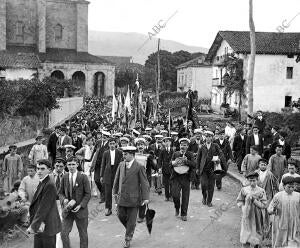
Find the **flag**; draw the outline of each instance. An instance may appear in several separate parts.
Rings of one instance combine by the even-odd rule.
[[[113,93],[113,97],[112,110],[112,114],[113,122],[115,120],[115,116],[117,112],[118,104],[118,102],[115,96],[114,91]]]
[[[169,113],[168,120],[168,124],[169,136],[171,136],[171,127],[172,125],[171,120],[171,116],[170,107],[169,109]]]
[[[124,107],[126,109],[127,109],[129,115],[131,115],[131,97],[129,85],[128,84],[128,88],[125,100]]]
[[[189,104],[188,102],[187,117],[187,124],[188,122],[188,121],[192,121],[193,123],[193,129],[195,126],[195,122],[193,116],[193,93],[190,89],[187,94],[186,98],[188,98]]]
[[[118,97],[118,108],[117,115],[119,118],[124,115],[124,112],[122,99],[121,92]]]

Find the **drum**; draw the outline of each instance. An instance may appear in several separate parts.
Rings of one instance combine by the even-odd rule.
[[[185,165],[184,160],[182,157],[178,157],[180,158],[177,158],[176,163],[174,167],[175,172],[179,174],[185,174],[189,171],[189,167]]]

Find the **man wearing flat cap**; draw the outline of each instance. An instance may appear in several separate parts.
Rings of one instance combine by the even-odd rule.
[[[193,153],[187,151],[189,143],[190,143],[189,139],[185,138],[181,138],[179,141],[180,145],[180,151],[176,151],[172,156],[171,161],[171,169],[172,167],[171,174],[172,190],[172,194],[175,210],[175,216],[178,217],[179,215],[179,211],[181,208],[181,218],[183,221],[187,221],[187,214],[189,201],[190,191],[190,187],[191,173],[195,166],[194,157]]]
[[[218,156],[220,160],[221,168],[222,166],[223,171],[226,171],[226,162],[222,151],[218,145],[212,142],[214,133],[210,131],[205,131],[205,144],[201,146],[201,147],[198,151],[196,163],[197,174],[200,175],[200,179],[203,198],[202,201],[203,205],[207,205],[208,207],[212,207],[212,202],[214,190],[215,183],[214,166],[213,157]]]
[[[141,205],[146,205],[149,201],[149,195],[150,189],[148,181],[146,176],[146,172],[145,167],[137,162],[135,158],[136,147],[128,146],[122,148],[123,152],[123,156],[125,161],[121,162],[117,170],[113,186],[113,194],[116,200],[118,211],[118,217],[120,221],[126,229],[125,236],[125,242],[123,247],[126,248],[130,247],[131,240],[132,240],[136,224],[138,209]]]

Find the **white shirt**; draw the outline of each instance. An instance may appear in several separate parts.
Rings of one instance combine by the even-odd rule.
[[[111,151],[113,150],[110,150],[111,161],[111,165],[114,165],[115,163],[115,150]]]
[[[134,161],[134,159],[129,162],[126,162],[126,168],[129,169],[130,169]]]
[[[78,171],[76,170],[77,171],[73,173],[73,178],[72,178],[72,174],[70,171],[69,174],[69,181],[71,181],[71,177],[73,181],[73,186],[75,186],[77,175]]]
[[[223,140],[219,139],[221,146],[223,144],[224,140],[223,138]]]
[[[206,146],[208,150],[210,149],[211,145],[211,143],[207,144],[209,143],[206,143]]]
[[[280,138],[278,141],[281,146],[283,146],[285,142],[286,141],[282,141]]]
[[[241,139],[244,140],[244,135],[240,135]]]
[[[63,143],[63,141],[66,135],[62,136],[61,137],[61,144],[60,145],[64,144]]]
[[[263,171],[260,170],[259,173],[259,180],[260,182],[264,182],[265,178],[267,174],[267,170]]]
[[[258,134],[253,134],[254,138],[255,145],[259,145],[259,138]]]

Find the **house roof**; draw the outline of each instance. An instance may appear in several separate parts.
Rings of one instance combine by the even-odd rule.
[[[92,55],[87,52],[77,52],[76,50],[68,49],[47,48],[45,53],[38,53],[35,47],[29,46],[7,46],[7,50],[0,51],[0,67],[9,68],[26,68],[35,69],[41,67],[41,63],[49,62],[64,63],[77,63],[100,64],[108,64],[112,65],[112,63],[104,59],[97,56]]]
[[[5,50],[6,51],[0,51],[0,67],[5,68],[21,68],[19,69],[25,68],[32,69],[36,69],[40,67],[40,61],[37,55],[33,53],[26,53],[9,51]]]
[[[116,64],[116,65],[131,63],[132,57],[130,56],[103,56],[99,55],[101,56],[97,56],[112,63]]]
[[[112,64],[112,63],[104,59],[97,56],[92,55],[87,52],[77,52],[76,50],[70,49],[46,48],[46,53],[39,53],[39,57],[42,63],[43,62],[51,62],[72,63],[82,63],[101,64]]]
[[[269,32],[256,32],[256,54],[285,54],[300,54],[300,49],[299,45],[300,37],[300,33],[291,33]],[[251,52],[250,41],[250,31],[219,31],[215,38],[214,42],[210,48],[207,56],[206,61],[212,62],[213,59],[223,40],[226,40],[235,53],[245,53],[247,54]]]
[[[199,56],[193,59],[181,64],[176,67],[176,69],[181,69],[189,67],[206,67],[211,66],[211,64],[207,62],[203,61],[205,60],[205,55],[200,55],[202,56]]]

